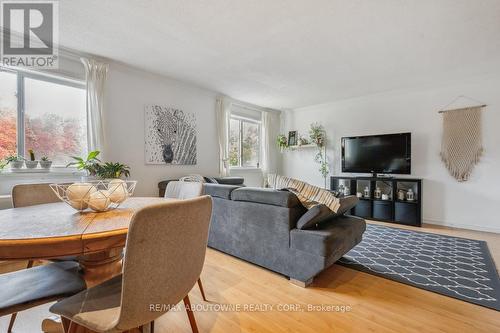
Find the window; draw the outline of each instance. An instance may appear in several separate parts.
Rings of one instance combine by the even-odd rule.
[[[260,160],[260,128],[261,126],[259,121],[236,116],[231,116],[229,134],[229,152],[230,166],[233,167],[259,168]]]
[[[79,156],[86,155],[87,151],[86,122],[86,95],[84,83],[29,73],[0,69],[0,159],[15,154],[29,158],[28,150],[32,149],[35,153],[37,159],[46,156],[59,166],[67,164],[72,156]]]

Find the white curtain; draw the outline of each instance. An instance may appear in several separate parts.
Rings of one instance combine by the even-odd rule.
[[[101,158],[105,155],[103,151],[105,138],[104,135],[103,112],[104,92],[108,69],[108,65],[91,59],[82,58],[81,60],[84,64],[86,76],[87,118],[87,138],[89,151],[97,150],[101,151]]]
[[[229,123],[231,110],[231,102],[228,98],[222,97],[218,97],[216,101],[216,113],[217,129],[219,149],[219,175],[222,177],[229,176],[230,173],[229,168]]]
[[[266,187],[267,185],[268,174],[270,173],[271,163],[271,156],[272,134],[271,135],[272,127],[272,116],[270,112],[263,111],[261,115],[261,128],[262,132],[261,139],[261,168],[263,176],[263,186]]]

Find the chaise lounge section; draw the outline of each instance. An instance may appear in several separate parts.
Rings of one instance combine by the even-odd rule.
[[[310,284],[315,276],[332,265],[346,253],[361,241],[367,223],[362,219],[350,216],[332,214],[321,222],[317,228],[306,230],[297,228],[297,223],[307,211],[301,204],[295,195],[287,191],[261,188],[241,187],[233,185],[205,184],[205,193],[213,196],[213,210],[208,245],[213,248],[287,276],[294,283],[304,287]]]

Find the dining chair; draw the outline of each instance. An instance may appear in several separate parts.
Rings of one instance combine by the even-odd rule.
[[[167,185],[165,192],[165,198],[176,199],[188,199],[198,197],[202,195],[203,191],[203,183],[199,182],[177,181],[170,181]],[[202,282],[200,277],[197,282],[203,299],[206,303],[208,301],[205,294]]]
[[[63,261],[21,270],[0,275],[0,316],[13,315],[20,311],[26,310],[39,305],[55,301],[67,296],[73,295],[85,289],[86,285],[79,272],[79,267],[78,263],[69,261]],[[12,325],[9,325],[8,332],[12,331]]]
[[[62,316],[66,333],[80,332],[80,325],[93,332],[106,333],[116,333],[136,329],[145,330],[149,324],[183,300],[193,333],[198,333],[196,321],[190,303],[188,294],[198,279],[204,264],[212,206],[212,201],[209,195],[186,200],[170,201],[145,207],[135,213],[130,224],[126,244],[126,248],[122,274],[115,277],[99,285],[90,288],[73,296],[62,300],[52,306],[49,311]]]
[[[61,201],[54,192],[53,192],[48,183],[38,183],[36,184],[22,184],[14,185],[11,192],[12,204],[14,208],[24,207],[42,204],[53,203]],[[10,333],[14,325],[18,313],[12,313],[7,332]],[[34,264],[33,260],[28,260],[26,268],[31,268]],[[55,261],[71,260],[76,259],[73,257],[69,258],[62,258]]]

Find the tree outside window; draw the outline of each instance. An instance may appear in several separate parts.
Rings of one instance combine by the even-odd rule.
[[[229,161],[231,167],[241,167],[258,168],[260,163],[260,122],[234,116],[230,118],[229,141]]]

